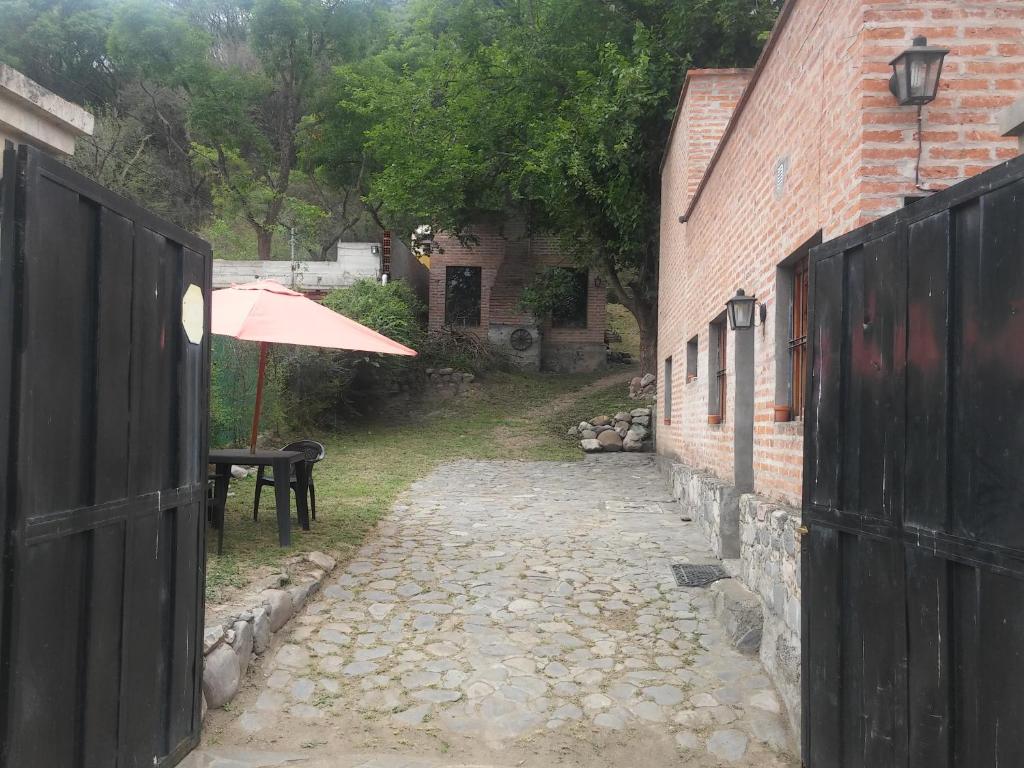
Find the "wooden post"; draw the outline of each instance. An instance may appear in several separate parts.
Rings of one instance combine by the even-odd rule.
[[[255,453],[256,444],[261,413],[265,374],[268,346],[268,342],[260,342],[260,352],[259,357],[257,386],[251,433],[250,446],[250,452]]]

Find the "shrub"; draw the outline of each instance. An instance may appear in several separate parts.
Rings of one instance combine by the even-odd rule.
[[[452,327],[445,327],[431,332],[420,346],[420,366],[439,368],[450,367],[460,371],[468,371],[480,376],[490,371],[508,369],[508,359],[500,349],[485,339],[481,339],[472,333],[464,332]]]

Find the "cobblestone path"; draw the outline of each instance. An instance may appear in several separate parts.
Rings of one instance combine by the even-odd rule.
[[[694,524],[681,522],[650,456],[616,454],[575,463],[459,462],[442,468],[416,484],[349,563],[338,568],[321,594],[282,633],[283,641],[254,672],[256,681],[226,712],[212,713],[204,746],[187,764],[215,768],[291,765],[330,768],[432,768],[436,766],[632,767],[687,766],[795,766],[779,701],[757,660],[737,653],[723,637],[705,590],[676,587],[670,568],[674,562],[712,562],[712,555]]]

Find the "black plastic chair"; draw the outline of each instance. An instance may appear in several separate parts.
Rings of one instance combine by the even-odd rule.
[[[312,520],[316,520],[315,487],[313,477],[313,465],[325,458],[325,447],[320,443],[310,439],[304,439],[286,445],[280,450],[287,451],[301,451],[305,453],[308,480],[309,500]],[[268,473],[271,469],[260,466],[257,473],[253,513],[253,519],[258,521],[258,513],[262,486],[275,486],[275,480],[273,476],[265,476],[265,469]],[[289,478],[290,488],[297,493],[297,480],[293,471]]]

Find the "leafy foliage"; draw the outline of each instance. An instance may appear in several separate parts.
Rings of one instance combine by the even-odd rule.
[[[385,216],[430,223],[437,229],[460,234],[475,222],[496,215],[525,217],[533,228],[556,233],[579,263],[604,273],[616,298],[637,317],[650,365],[656,328],[659,168],[683,74],[688,67],[751,65],[780,5],[767,0],[626,0],[612,4],[587,0],[535,0],[529,3],[498,3],[487,0],[421,0],[411,5],[409,21],[401,36],[375,58],[340,69],[336,77],[337,107],[321,115],[317,136],[332,137],[350,120],[370,124],[364,135],[373,166],[368,198]]]
[[[538,319],[550,319],[566,307],[570,307],[577,302],[579,291],[578,271],[559,267],[547,267],[534,277],[523,289],[520,301],[521,307]]]

